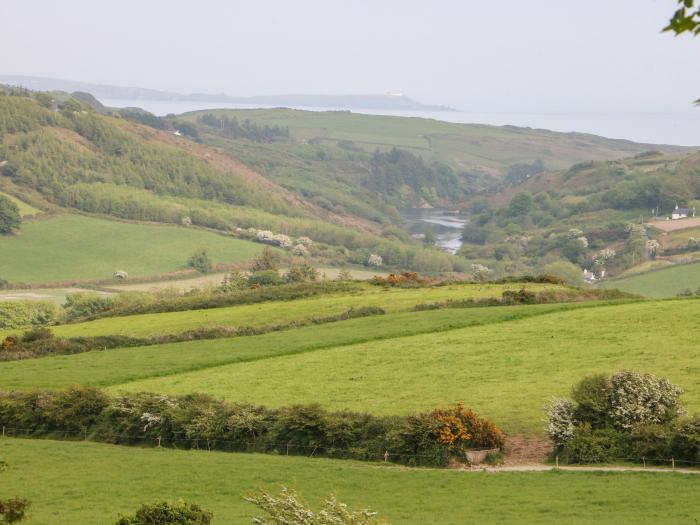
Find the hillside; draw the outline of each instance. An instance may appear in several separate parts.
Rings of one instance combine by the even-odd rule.
[[[659,149],[670,153],[684,151],[688,148],[642,144],[577,133],[562,133],[518,127],[454,124],[430,119],[364,115],[343,111],[316,112],[287,109],[260,109],[256,110],[213,110],[185,114],[182,118],[198,126],[198,138],[233,153],[274,180],[330,209],[348,209],[371,219],[389,203],[401,208],[427,204],[435,206],[454,206],[474,193],[499,183],[502,178],[570,167],[577,162],[618,159],[651,149]],[[245,123],[258,129],[285,130],[285,135],[249,142],[243,128]],[[375,214],[361,207],[367,202],[377,201]]]
[[[622,276],[657,267],[692,261],[700,255],[700,248],[693,239],[697,232],[693,219],[666,221],[676,205],[692,208],[700,204],[700,154],[664,154],[659,151],[651,151],[616,161],[578,163],[567,170],[548,172],[505,183],[470,200],[469,207],[473,214],[464,232],[465,244],[460,253],[478,264],[486,265],[497,274],[515,272],[542,271],[562,276],[572,283],[582,283],[582,270],[587,269],[596,274],[594,278]],[[676,295],[660,288],[653,296]],[[689,282],[682,288],[695,287]]]
[[[25,214],[34,209],[58,214],[70,210],[134,221],[167,223],[185,227],[208,228],[247,241],[254,240],[258,230],[295,237],[308,237],[314,242],[313,261],[333,265],[366,264],[370,255],[376,253],[388,267],[416,268],[425,271],[450,271],[456,268],[452,257],[414,242],[400,229],[386,229],[390,221],[372,221],[344,210],[328,210],[297,193],[286,189],[230,154],[193,141],[173,132],[175,122],[158,129],[133,121],[133,114],[102,115],[95,111],[85,97],[82,104],[70,96],[55,97],[45,94],[5,88],[0,91],[0,190],[30,207],[23,208]],[[92,279],[95,273],[80,275],[74,270],[29,276],[24,269],[11,280],[21,278],[33,282],[50,281],[63,276],[78,280]],[[52,219],[45,224],[28,226],[29,235],[23,239],[0,238],[0,248],[23,245],[37,237],[34,233],[56,223]],[[152,267],[174,269],[171,263],[156,263]],[[99,260],[98,265],[116,266]]]

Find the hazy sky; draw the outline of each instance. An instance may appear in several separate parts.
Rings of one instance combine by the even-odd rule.
[[[297,93],[373,93],[399,89],[417,100],[477,111],[572,112],[692,112],[691,101],[700,96],[700,38],[676,37],[659,32],[675,8],[676,0],[354,0],[185,0],[62,0],[58,2],[43,0],[2,1],[0,5],[0,73],[42,76],[188,92],[224,92],[234,95]]]

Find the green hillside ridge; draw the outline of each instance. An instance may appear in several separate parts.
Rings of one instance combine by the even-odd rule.
[[[247,523],[258,511],[242,497],[262,488],[277,492],[282,485],[295,488],[315,506],[331,492],[354,508],[371,508],[392,524],[421,524],[438,522],[445,525],[460,525],[468,521],[486,525],[503,523],[595,525],[612,519],[620,525],[639,524],[639,517],[660,524],[690,523],[700,509],[696,495],[697,481],[693,476],[632,473],[543,472],[539,473],[511,473],[463,472],[370,465],[361,462],[312,458],[125,447],[87,442],[66,442],[5,438],[0,440],[0,454],[11,466],[2,475],[0,498],[21,494],[33,501],[27,525],[47,525],[57,523],[89,523],[95,525],[112,525],[119,514],[131,513],[146,501],[184,499],[198,503],[214,512],[213,524]]]
[[[330,209],[347,210],[374,219],[390,212],[375,206],[375,210],[363,209],[365,201],[408,207],[428,203],[432,205],[453,205],[478,191],[497,183],[501,176],[522,171],[535,173],[548,169],[564,169],[580,161],[618,159],[652,148],[659,148],[670,153],[689,150],[681,147],[646,145],[583,134],[568,134],[525,128],[456,124],[429,119],[355,114],[345,111],[320,112],[285,109],[259,109],[255,110],[208,110],[184,114],[182,118],[197,126],[199,138],[233,153],[277,182]],[[254,147],[240,140],[241,131],[248,123],[258,128],[288,130],[288,138],[255,141]]]

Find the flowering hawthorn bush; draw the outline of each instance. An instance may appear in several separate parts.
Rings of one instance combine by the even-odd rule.
[[[689,421],[679,419],[685,412],[680,402],[683,390],[664,378],[659,378],[654,375],[631,370],[623,370],[608,376],[596,375],[583,378],[572,390],[572,399],[554,399],[546,406],[548,435],[566,462],[608,462],[626,458],[663,458],[674,457],[679,460],[695,461],[700,460],[700,414]]]
[[[252,523],[260,525],[369,525],[385,523],[376,519],[377,513],[366,509],[355,511],[349,509],[347,505],[338,501],[334,495],[327,497],[319,511],[313,511],[305,501],[294,491],[283,487],[279,495],[273,495],[264,491],[257,495],[244,498],[258,507],[266,513],[268,517],[254,517]]]

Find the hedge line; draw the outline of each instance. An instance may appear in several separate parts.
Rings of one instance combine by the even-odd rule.
[[[446,466],[451,457],[465,461],[464,448],[498,448],[504,445],[504,436],[495,425],[458,405],[454,408],[402,416],[377,416],[364,413],[327,411],[318,405],[295,405],[275,409],[245,404],[231,404],[200,394],[175,397],[151,393],[126,394],[112,397],[94,388],[73,387],[62,391],[0,392],[0,424],[7,435],[81,439],[118,444],[153,444],[183,448],[204,448],[211,450],[333,457],[375,461],[389,461],[412,465]]]

